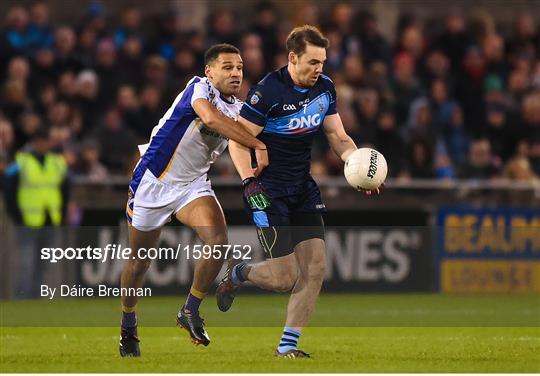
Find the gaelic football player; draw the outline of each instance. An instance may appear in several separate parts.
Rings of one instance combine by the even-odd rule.
[[[227,147],[228,139],[233,140],[248,148],[255,149],[257,161],[264,167],[269,163],[265,144],[257,139],[236,121],[242,103],[235,96],[239,91],[243,76],[242,60],[238,49],[232,45],[221,44],[210,47],[205,55],[205,78],[194,77],[181,92],[153,130],[149,143],[141,147],[142,155],[134,171],[129,187],[129,197],[126,212],[129,229],[129,242],[133,257],[127,261],[121,276],[121,288],[142,287],[144,275],[151,262],[137,251],[157,246],[161,228],[174,216],[182,223],[194,229],[206,246],[227,245],[226,221],[207,176],[210,166]],[[190,293],[177,315],[177,324],[188,331],[194,343],[208,345],[210,341],[199,313],[199,305],[222,267],[223,258],[201,258],[196,266]],[[120,349],[121,356],[140,356],[136,312],[137,296],[122,296],[122,315]]]

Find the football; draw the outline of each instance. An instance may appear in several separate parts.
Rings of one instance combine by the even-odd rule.
[[[371,148],[360,148],[350,154],[345,163],[344,170],[345,177],[348,183],[355,189],[372,190],[379,188],[385,181],[387,174],[387,164],[383,155],[379,152]]]

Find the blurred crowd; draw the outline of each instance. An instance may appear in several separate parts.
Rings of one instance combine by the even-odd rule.
[[[192,75],[203,75],[203,53],[213,43],[228,42],[240,47],[244,63],[244,80],[239,99],[244,99],[250,87],[271,71],[287,64],[284,39],[294,25],[316,24],[330,40],[325,71],[334,80],[338,95],[338,109],[346,129],[358,145],[371,145],[386,155],[390,176],[403,179],[426,178],[450,179],[455,178],[532,180],[540,176],[540,29],[530,13],[517,16],[508,36],[500,34],[496,20],[487,13],[469,19],[458,9],[449,10],[444,18],[428,26],[426,21],[412,14],[401,14],[397,20],[394,42],[383,36],[374,13],[356,9],[348,2],[337,2],[324,14],[316,2],[306,2],[296,11],[293,19],[286,18],[274,2],[253,3],[252,16],[246,28],[241,28],[233,9],[211,10],[204,30],[184,30],[177,12],[171,10],[163,14],[147,14],[144,9],[127,4],[119,14],[112,14],[99,2],[88,2],[84,17],[69,24],[51,24],[51,10],[46,2],[34,1],[27,6],[13,5],[5,15],[0,36],[0,175],[12,161],[17,150],[21,150],[37,132],[47,130],[51,147],[65,155],[70,173],[100,180],[109,175],[129,175],[138,158],[137,144],[146,143],[153,128]],[[313,175],[342,175],[342,165],[321,136],[313,148]],[[212,169],[213,175],[234,176],[233,164],[225,156]]]

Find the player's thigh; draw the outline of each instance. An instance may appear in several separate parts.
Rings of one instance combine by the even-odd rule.
[[[320,280],[319,279],[323,278],[326,270],[326,252],[324,240],[319,238],[312,238],[301,242],[296,245],[294,253],[300,272],[304,278]]]
[[[315,212],[296,212],[291,214],[290,221],[291,219],[291,240],[294,248],[298,245],[298,244],[307,240],[316,239],[321,239],[324,243],[325,235],[325,230],[324,221],[321,213]]]
[[[265,254],[265,258],[268,260],[283,258],[293,254],[294,248],[291,239],[291,229],[289,225],[278,225],[272,226],[257,227],[257,233],[259,241]]]
[[[182,193],[170,185],[162,182],[152,174],[150,170],[145,170],[144,174],[137,181],[133,180],[130,188],[126,210],[126,217],[132,226],[143,232],[148,232],[160,228],[170,221],[171,217],[175,210],[179,201],[182,197]]]
[[[129,243],[131,250],[131,255],[130,260],[138,260],[142,259],[146,260],[145,255],[147,249],[157,247],[161,230],[161,228],[149,231],[142,231],[138,229],[131,225],[128,220],[128,231]]]
[[[284,257],[293,253],[293,245],[291,241],[291,232],[288,206],[284,200],[277,198],[272,198],[270,207],[264,210],[252,210],[244,200],[245,207],[251,218],[252,223],[256,226],[259,241],[265,253],[265,259],[274,259]]]
[[[225,218],[222,209],[214,195],[209,195],[197,198],[183,207],[175,214],[177,219],[184,224],[192,228],[205,243],[223,244],[227,243],[227,231]]]

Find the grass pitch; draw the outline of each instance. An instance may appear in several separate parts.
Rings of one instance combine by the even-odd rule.
[[[182,300],[178,298],[144,298],[139,306],[141,348],[142,357],[138,359],[122,359],[118,354],[119,314],[118,301],[113,299],[69,299],[50,301],[1,302],[0,353],[0,372],[318,372],[540,372],[540,301],[538,295],[518,296],[465,296],[422,294],[326,294],[321,297],[312,324],[301,337],[299,347],[312,354],[312,359],[276,359],[272,355],[280,337],[287,297],[283,295],[240,296],[231,311],[225,314],[218,312],[212,297],[208,298],[202,308],[212,342],[207,348],[192,346],[185,331],[173,326],[175,313]]]

